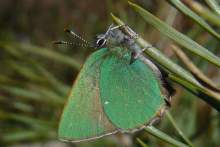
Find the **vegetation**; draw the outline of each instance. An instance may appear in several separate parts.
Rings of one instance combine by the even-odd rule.
[[[159,124],[153,127],[149,127],[135,134],[118,134],[93,141],[65,145],[82,147],[103,146],[192,146],[219,146],[220,130],[220,91],[219,87],[220,79],[220,60],[219,56],[220,36],[219,30],[220,26],[220,4],[215,0],[207,0],[200,2],[189,0],[176,0],[156,1],[150,0],[146,1],[138,0],[129,2],[121,0],[115,1],[111,0],[75,1],[68,0],[64,1],[11,1],[0,1],[0,16],[0,59],[0,146],[10,146],[16,144],[26,144],[41,143],[57,140],[57,128],[60,116],[69,91],[76,76],[86,58],[94,49],[89,48],[65,46],[53,46],[51,41],[61,39],[73,39],[63,34],[63,28],[67,27],[81,33],[87,40],[92,41],[96,34],[103,33],[112,22],[120,25],[124,23],[128,25],[141,36],[136,42],[141,46],[153,44],[152,48],[146,51],[147,55],[169,73],[168,78],[177,91],[172,100],[172,106]]]

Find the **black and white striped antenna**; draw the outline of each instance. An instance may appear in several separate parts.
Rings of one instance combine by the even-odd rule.
[[[58,41],[54,41],[53,44],[62,44],[75,46],[86,47],[91,47],[95,46],[93,45],[89,42],[87,41],[82,37],[78,35],[73,31],[66,28],[65,27],[64,32],[65,32],[69,34],[75,38],[79,41],[81,42],[75,42],[61,41],[63,40]]]
[[[53,44],[63,44],[75,46],[87,47],[91,47],[98,48],[105,46],[107,42],[108,37],[110,36],[110,32],[121,27],[122,26],[114,26],[112,23],[104,34],[102,34],[98,35],[96,39],[96,42],[92,43],[87,41],[82,37],[77,34],[73,31],[66,28],[65,27],[64,32],[68,33],[69,34],[75,38],[79,41],[81,42],[79,43],[80,42],[75,42],[59,41],[54,41]]]

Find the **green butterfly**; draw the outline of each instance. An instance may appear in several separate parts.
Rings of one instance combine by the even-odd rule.
[[[66,104],[59,124],[58,137],[62,140],[76,142],[86,140],[94,139],[119,132],[133,132],[142,129],[147,125],[151,125],[160,118],[170,101],[170,95],[169,90],[163,86],[166,82],[157,66],[142,54],[143,50],[134,42],[138,37],[138,35],[126,25],[120,26],[115,26],[111,25],[105,33],[97,36],[97,40],[94,47],[100,48],[92,54],[90,56],[86,61],[81,70],[70,93],[69,99]],[[68,32],[83,41],[85,44],[90,44],[72,31],[66,30]],[[65,42],[56,42],[60,44],[72,44]]]

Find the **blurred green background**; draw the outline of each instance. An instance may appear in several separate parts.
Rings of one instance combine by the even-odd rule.
[[[158,48],[168,57],[181,65],[181,63],[170,48],[172,41],[163,36],[153,28],[148,25],[133,11],[129,7],[126,0],[37,0],[1,0],[0,3],[0,146],[61,146],[94,147],[141,146],[137,138],[141,139],[147,145],[155,147],[160,146],[170,146],[170,145],[150,135],[145,130],[132,134],[118,134],[93,141],[74,144],[70,143],[62,143],[57,140],[56,132],[60,116],[69,91],[75,78],[87,56],[94,51],[90,48],[86,48],[66,46],[56,46],[52,45],[52,41],[61,39],[64,40],[74,41],[71,37],[64,33],[63,29],[67,27],[75,31],[89,41],[93,41],[96,35],[105,32],[107,27],[112,23],[110,12],[113,12],[146,40]],[[173,84],[176,90],[170,111],[174,118],[175,122],[188,138],[197,146],[209,146],[216,147],[220,146],[220,118],[218,112],[201,100],[191,94],[178,85]],[[219,50],[220,42],[212,37],[203,29],[188,18],[179,12],[167,2],[162,0],[136,0],[135,2],[178,30],[216,54],[220,54]],[[205,74],[219,85],[220,81],[220,73],[217,68],[200,59],[189,54],[190,57],[193,61]],[[161,123],[155,126],[175,139],[182,141],[181,137],[177,133],[165,115]],[[200,0],[200,4],[205,5],[204,1]]]

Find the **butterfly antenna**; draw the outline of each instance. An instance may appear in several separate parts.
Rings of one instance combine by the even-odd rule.
[[[76,46],[87,47],[88,45],[87,44],[77,43],[70,42],[64,41],[54,41],[51,43],[56,44],[62,44]]]
[[[56,44],[62,44],[71,45],[75,45],[73,43],[64,41],[54,41],[51,43]]]
[[[82,37],[78,35],[73,31],[66,28],[63,30],[68,33],[74,37],[79,39],[88,45],[89,45],[91,44]]]

